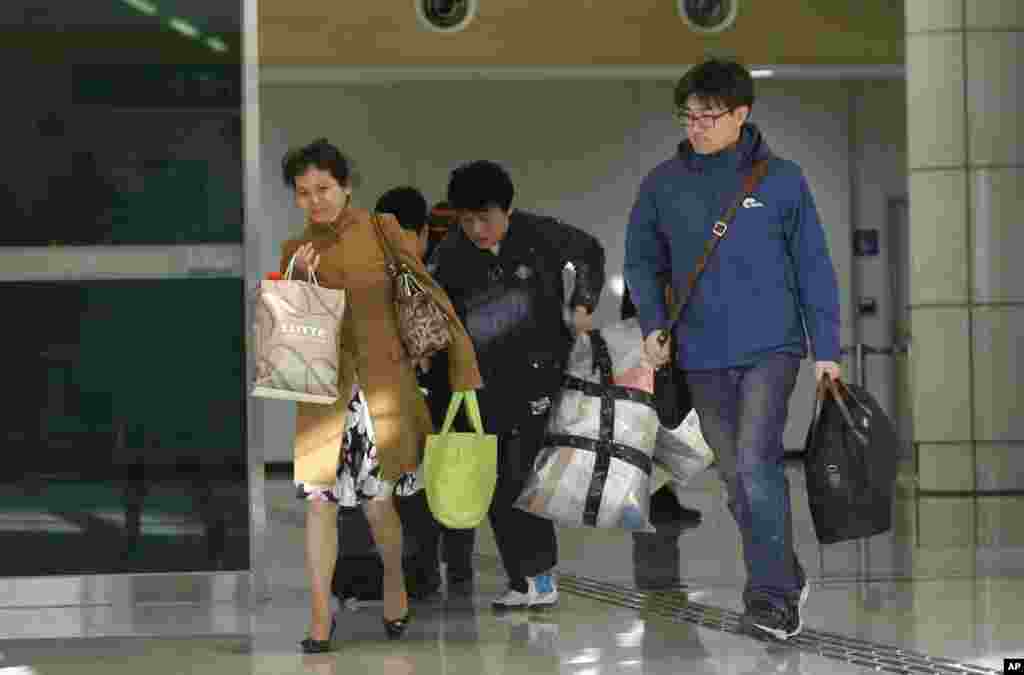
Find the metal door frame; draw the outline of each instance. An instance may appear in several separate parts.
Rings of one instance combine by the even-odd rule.
[[[84,281],[122,279],[168,279],[218,276],[243,279],[248,290],[252,271],[246,261],[259,261],[257,228],[250,226],[261,211],[261,178],[258,29],[258,0],[238,0],[242,2],[243,68],[242,120],[243,126],[244,205],[243,240],[241,244],[124,246],[10,247],[0,248],[0,281]],[[217,572],[72,575],[0,578],[0,609],[38,607],[133,606],[142,603],[189,603],[207,605],[226,603],[247,608],[267,598],[265,539],[267,535],[263,449],[254,437],[253,407],[244,388],[238,395],[246,397],[246,438],[248,467],[250,567],[246,570]],[[246,384],[251,378],[251,357],[247,354]],[[245,323],[250,324],[250,306],[246,301]]]

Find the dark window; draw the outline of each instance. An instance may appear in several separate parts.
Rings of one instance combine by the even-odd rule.
[[[8,96],[0,138],[5,154],[0,166],[0,245],[218,243],[241,242],[243,217],[241,105],[242,77],[241,0],[90,0],[86,2],[6,0],[0,4],[0,75]]]
[[[0,467],[0,549],[13,554],[0,556],[0,577],[63,574],[229,570],[249,569],[246,427],[243,281],[236,279],[178,279],[158,281],[112,281],[77,283],[0,283],[0,303],[8,313],[0,341],[7,372],[4,415],[0,415],[0,440],[5,452]]]

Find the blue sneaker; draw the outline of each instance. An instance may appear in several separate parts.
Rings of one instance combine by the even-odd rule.
[[[552,574],[546,574],[527,579],[530,585],[531,595],[530,607],[537,607],[542,608],[555,606],[558,602],[558,593],[556,581]]]

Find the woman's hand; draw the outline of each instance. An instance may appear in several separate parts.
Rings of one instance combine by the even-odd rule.
[[[312,243],[306,243],[299,247],[294,254],[295,258],[295,272],[297,276],[308,279],[311,275],[315,273],[320,263],[320,256],[315,250]]]

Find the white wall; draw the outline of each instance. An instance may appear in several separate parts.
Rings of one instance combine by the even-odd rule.
[[[302,220],[280,178],[279,161],[286,148],[326,135],[354,159],[361,179],[356,191],[357,203],[371,208],[380,193],[396,184],[414,183],[432,202],[443,198],[449,171],[463,161],[485,158],[502,162],[513,173],[519,207],[558,216],[599,236],[607,249],[609,275],[621,274],[625,223],[642,175],[673,152],[681,134],[671,118],[672,81],[448,81],[326,86],[264,86],[261,91],[264,166],[264,211],[258,219],[260,237],[269,240],[260,263],[265,270],[276,268],[276,243],[298,229]],[[850,94],[845,85],[837,82],[760,81],[754,116],[776,153],[800,162],[807,174],[826,228],[840,283],[843,303],[843,343],[853,342],[851,307],[851,211]],[[291,415],[288,404],[273,402],[266,409],[263,422],[267,461],[290,460]],[[793,403],[786,447],[801,447],[811,412],[813,385],[809,367],[804,369]],[[607,292],[598,311],[600,320],[613,320],[618,313],[618,297]]]
[[[852,196],[854,228],[878,229],[880,246],[878,256],[855,258],[853,264],[852,287],[855,296],[873,297],[878,299],[878,313],[873,316],[856,317],[854,323],[856,341],[878,347],[890,347],[898,336],[893,336],[892,325],[894,313],[899,310],[892,305],[891,265],[909,265],[909,259],[893,260],[890,255],[888,224],[888,200],[906,198],[908,191],[906,149],[906,86],[903,80],[856,82],[850,86],[853,114],[852,135],[854,142]],[[892,390],[894,361],[892,356],[867,356],[865,363],[865,379],[868,387],[887,411],[893,412]]]

